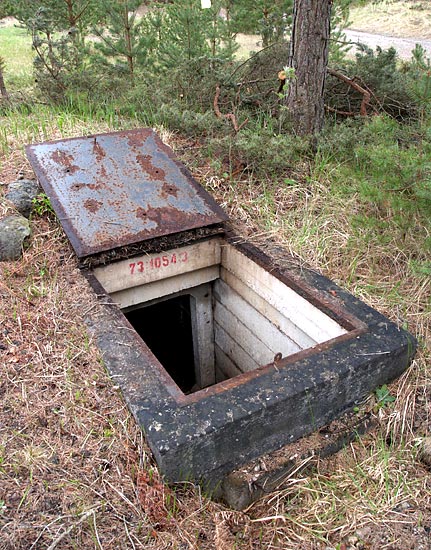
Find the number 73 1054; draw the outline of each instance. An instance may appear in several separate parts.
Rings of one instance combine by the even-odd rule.
[[[152,257],[147,260],[142,260],[134,262],[129,263],[130,275],[133,275],[138,273],[142,273],[147,270],[165,268],[172,264],[188,262],[188,255],[186,251],[184,251],[179,253],[175,253]]]

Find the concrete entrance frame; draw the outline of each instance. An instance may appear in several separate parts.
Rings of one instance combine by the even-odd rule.
[[[377,387],[395,379],[407,368],[416,349],[415,339],[385,317],[321,275],[292,263],[283,266],[251,244],[231,235],[197,243],[197,250],[219,250],[206,258],[209,264],[202,268],[203,254],[199,255],[199,269],[178,275],[179,279],[174,285],[175,276],[153,280],[124,290],[113,291],[122,279],[119,274],[131,261],[86,272],[96,292],[104,301],[103,311],[91,323],[91,330],[95,336],[110,374],[119,384],[130,409],[142,427],[162,473],[171,481],[193,480],[202,482],[209,488],[215,488],[228,472],[320,428],[349,410]],[[182,392],[146,345],[131,327],[120,308],[142,299],[145,292],[150,299],[161,292],[186,292],[188,283],[192,294],[204,284],[211,284],[213,289],[213,318],[210,323],[214,336],[211,340],[216,366],[207,380],[217,382],[187,395]],[[220,325],[230,316],[241,326],[224,326],[231,340],[227,343],[220,336],[223,329]],[[262,310],[266,313],[266,322],[259,334],[252,334]],[[210,337],[206,331],[198,336],[201,348],[209,352],[201,343]],[[264,362],[265,354],[280,349],[271,360]],[[200,315],[208,315],[209,303],[203,303]],[[219,304],[220,288],[224,294],[224,302]],[[241,353],[251,362],[237,360]],[[179,248],[161,255],[178,254]],[[286,336],[286,341],[279,340],[280,334]],[[163,336],[169,346],[169,334]],[[230,344],[232,354],[225,353]],[[272,339],[268,335],[272,324]]]
[[[408,367],[417,346],[414,337],[323,276],[294,263],[286,253],[268,254],[230,232],[226,223],[227,216],[151,129],[134,130],[48,142],[27,147],[28,157],[81,262],[82,269],[100,300],[100,309],[90,312],[89,329],[94,335],[110,375],[121,388],[129,408],[144,431],[162,473],[171,481],[196,480],[213,490],[228,472],[310,433],[340,416],[378,387],[395,379]],[[132,326],[123,312],[186,293],[192,297],[191,315],[195,387],[186,396]],[[171,346],[170,334],[160,331],[161,345]]]

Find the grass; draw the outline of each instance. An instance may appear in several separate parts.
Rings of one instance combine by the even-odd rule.
[[[370,123],[379,129],[379,150],[368,151],[359,141],[357,160],[322,147],[314,161],[294,156],[274,175],[282,160],[272,163],[269,174],[233,170],[241,156],[229,158],[229,171],[216,153],[163,128],[163,135],[229,214],[243,234],[259,242],[275,241],[302,261],[319,270],[400,324],[409,328],[421,341],[416,361],[400,380],[386,388],[385,406],[379,406],[377,394],[362,406],[373,414],[377,428],[333,457],[320,460],[311,475],[292,474],[279,488],[243,512],[234,512],[206,499],[191,483],[169,487],[163,485],[143,436],[125,406],[115,381],[109,380],[94,342],[89,339],[82,319],[95,305],[95,298],[78,271],[76,259],[62,231],[41,198],[32,220],[32,241],[20,261],[0,264],[0,397],[0,549],[73,548],[166,548],[206,550],[261,549],[392,548],[401,550],[428,546],[431,505],[429,473],[417,458],[421,440],[429,435],[431,388],[430,224],[424,206],[419,209],[410,194],[401,194],[403,201],[394,205],[383,191],[399,154],[408,167],[418,153],[396,150],[389,135],[392,131],[383,118]],[[18,176],[33,177],[22,148],[26,143],[132,127],[141,123],[139,117],[122,118],[112,106],[93,107],[75,103],[61,109],[39,104],[17,104],[0,115],[0,180],[8,184]],[[28,50],[22,49],[27,68],[12,86],[28,81]],[[11,28],[8,35],[24,41],[20,30]],[[0,199],[0,215],[10,212],[10,206]],[[276,154],[283,159],[282,147]]]
[[[19,91],[26,90],[32,85],[32,67],[33,53],[31,49],[31,41],[26,29],[13,25],[0,26],[0,55],[5,61],[5,71],[4,75],[6,87],[15,89]]]

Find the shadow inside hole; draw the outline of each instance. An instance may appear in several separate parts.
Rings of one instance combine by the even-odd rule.
[[[184,393],[189,393],[196,383],[194,360],[193,335],[191,318],[190,295],[182,295],[124,313],[126,317],[169,374]]]

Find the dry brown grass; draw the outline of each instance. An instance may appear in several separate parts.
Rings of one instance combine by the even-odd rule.
[[[161,481],[139,428],[135,425],[115,385],[107,376],[95,346],[88,338],[82,317],[93,307],[93,296],[80,274],[70,247],[56,220],[35,216],[32,221],[33,233],[29,247],[20,261],[0,263],[0,293],[1,303],[0,326],[0,549],[81,548],[214,548],[211,526],[219,507],[203,499],[190,485],[169,489]],[[14,181],[19,171],[27,176],[31,174],[18,139],[10,139],[10,154],[2,159],[2,182]],[[86,132],[82,126],[76,133]],[[3,203],[3,212],[10,208]]]
[[[32,244],[20,262],[3,264],[1,284],[2,310],[1,325],[2,343],[1,392],[2,396],[1,433],[0,499],[4,504],[1,516],[0,548],[164,548],[195,547],[193,538],[205,523],[200,517],[209,503],[204,504],[187,488],[174,492],[162,485],[141,433],[131,418],[115,385],[108,379],[94,345],[88,338],[81,318],[92,305],[93,298],[77,269],[73,255],[57,224],[44,219],[33,220]]]
[[[320,270],[400,324],[406,324],[422,343],[414,364],[390,390],[397,400],[389,407],[377,409],[372,399],[363,406],[375,412],[380,427],[334,457],[321,461],[311,476],[292,475],[275,491],[250,507],[245,513],[230,511],[210,501],[190,484],[167,487],[161,480],[143,436],[128,411],[114,381],[107,376],[94,343],[89,338],[82,318],[93,306],[93,296],[80,274],[72,251],[58,223],[46,216],[33,218],[31,244],[20,261],[0,264],[0,550],[123,549],[289,549],[296,550],[357,549],[428,550],[431,546],[431,476],[416,457],[421,438],[430,434],[431,416],[431,313],[430,309],[431,281],[425,276],[413,276],[408,267],[411,259],[424,259],[418,236],[427,230],[419,224],[406,235],[394,233],[389,243],[370,242],[365,233],[353,236],[349,221],[358,208],[357,196],[341,199],[331,195],[330,174],[303,180],[298,173],[298,186],[275,186],[268,182],[222,180],[204,163],[194,171],[236,221],[241,233],[263,244],[269,239],[281,245],[300,261]],[[107,123],[95,123],[64,115],[60,127],[57,118],[42,110],[38,116],[0,118],[0,183],[11,183],[18,175],[33,176],[22,150],[24,143],[114,129]],[[396,31],[429,37],[415,22],[411,27],[409,15],[421,20],[431,14],[427,1],[385,2],[361,23],[353,13],[354,27],[365,30],[392,33],[378,13],[422,3],[424,9],[405,12]],[[10,211],[10,206],[0,200],[0,216]],[[181,147],[179,139],[165,133],[164,138]],[[191,148],[187,164],[195,162]]]
[[[152,548],[233,550],[238,549],[280,549],[371,548],[428,548],[431,519],[430,475],[416,458],[417,443],[429,433],[431,389],[429,366],[430,319],[429,300],[431,283],[427,278],[413,277],[407,268],[409,256],[420,254],[413,236],[394,235],[390,245],[371,243],[358,248],[353,242],[348,218],[357,207],[354,196],[342,203],[331,195],[329,181],[321,176],[304,180],[295,187],[276,187],[269,182],[220,180],[204,163],[195,173],[236,220],[242,233],[264,242],[270,237],[301,260],[321,270],[394,319],[407,325],[425,343],[411,369],[390,389],[397,399],[391,407],[374,410],[381,427],[332,458],[320,461],[314,475],[288,478],[277,491],[251,506],[245,513],[229,511],[205,498],[191,483],[169,488],[162,483],[145,440],[126,408],[115,382],[108,378],[94,343],[88,338],[83,318],[94,305],[94,298],[80,274],[72,250],[56,221],[46,216],[33,218],[31,243],[20,261],[0,264],[0,368],[0,549],[82,549]],[[10,132],[7,151],[0,157],[2,182],[12,182],[20,172],[27,177],[32,175],[22,150],[23,140],[60,137],[54,119],[39,130],[37,121],[32,127],[36,135]],[[90,131],[90,123],[76,121],[66,132],[76,136]],[[91,125],[91,132],[105,131],[106,124]],[[182,145],[178,137],[164,134],[178,146]],[[373,411],[372,399],[364,406]]]
[[[327,541],[344,541],[340,548],[373,548],[409,549],[430,547],[431,495],[431,479],[427,470],[416,458],[422,437],[429,435],[431,423],[431,377],[429,373],[431,332],[431,278],[412,274],[410,261],[416,259],[429,262],[421,244],[430,232],[417,218],[407,233],[394,230],[389,241],[369,240],[365,229],[353,233],[351,219],[360,209],[358,196],[337,196],[331,185],[331,173],[320,173],[315,176],[303,166],[303,177],[298,177],[298,186],[283,186],[248,180],[241,182],[221,180],[202,169],[201,177],[234,219],[239,220],[239,228],[245,236],[261,245],[268,239],[280,243],[296,257],[298,261],[316,268],[386,315],[401,326],[407,326],[420,340],[420,349],[411,367],[390,389],[395,398],[393,406],[376,410],[372,399],[365,406],[374,412],[379,422],[379,429],[333,458],[321,461],[314,475],[286,480],[282,489],[251,507],[248,511],[255,521],[265,525],[265,540],[269,548],[326,548]],[[389,219],[393,214],[390,210],[381,213],[382,218]],[[272,228],[262,232],[263,227]]]

